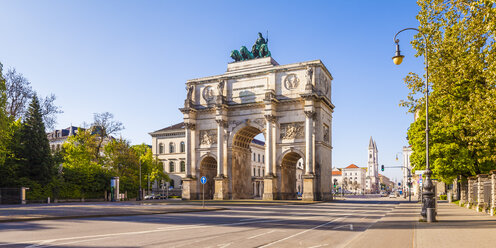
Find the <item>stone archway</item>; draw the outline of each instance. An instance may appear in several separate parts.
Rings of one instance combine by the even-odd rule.
[[[278,198],[282,200],[292,200],[297,199],[297,194],[298,190],[297,185],[297,164],[299,160],[303,158],[303,153],[297,150],[289,150],[282,154],[278,168],[277,174],[280,180],[278,180],[278,184],[280,191]]]
[[[208,153],[216,155],[215,199],[245,199],[253,197],[255,188],[250,170],[250,143],[257,134],[264,133],[265,139],[264,156],[264,176],[256,179],[263,182],[263,200],[296,199],[295,168],[298,159],[303,158],[305,171],[302,180],[303,200],[332,200],[331,190],[332,170],[332,115],[334,106],[331,102],[331,86],[332,76],[321,61],[317,60],[286,65],[280,65],[271,58],[267,57],[248,61],[235,62],[228,64],[227,72],[221,75],[188,80],[186,97],[184,107],[180,109],[184,115],[185,131],[186,167],[183,190],[183,199],[196,199],[200,192],[199,178],[205,170],[202,166],[203,161],[196,159]],[[213,174],[213,169],[208,171]]]
[[[200,179],[203,175],[207,178],[207,182],[202,186],[205,192],[204,191],[205,197],[205,199],[213,199],[213,198],[215,191],[215,181],[214,179],[217,173],[217,160],[212,156],[207,155],[202,160],[201,158],[200,167]],[[200,194],[202,193],[200,190]]]
[[[248,199],[253,198],[254,193],[253,188],[251,172],[251,152],[250,145],[256,135],[261,134],[261,130],[255,127],[247,125],[239,129],[234,135],[232,141],[232,152],[228,156],[230,155],[231,165],[231,175],[232,197],[234,199]]]

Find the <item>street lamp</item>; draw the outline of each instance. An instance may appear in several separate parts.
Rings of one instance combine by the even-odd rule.
[[[424,46],[425,51],[424,55],[426,75],[426,88],[425,92],[426,106],[426,130],[425,128],[426,136],[426,170],[424,173],[426,177],[426,181],[423,187],[422,200],[422,207],[421,214],[425,222],[426,220],[428,223],[436,221],[435,212],[434,192],[433,191],[434,186],[431,179],[432,172],[429,165],[429,140],[428,107],[429,103],[428,99],[429,95],[429,78],[428,55],[427,40],[425,35],[419,30],[415,28],[407,28],[399,31],[394,37],[394,41],[396,44],[396,52],[394,57],[392,58],[394,63],[397,65],[401,64],[404,56],[400,54],[399,45],[399,39],[395,38],[402,32],[408,30],[412,30],[416,31],[423,36]]]

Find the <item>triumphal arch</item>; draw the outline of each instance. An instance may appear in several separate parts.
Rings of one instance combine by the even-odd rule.
[[[201,199],[202,187],[206,198],[221,199],[244,199],[253,197],[252,177],[250,166],[251,159],[250,144],[256,135],[262,133],[265,139],[265,173],[263,179],[264,188],[263,199],[267,200],[286,199],[296,199],[296,163],[302,159],[304,164],[302,199],[307,200],[331,200],[332,145],[332,115],[334,107],[331,101],[331,74],[320,60],[284,65],[279,65],[272,57],[261,57],[229,63],[225,74],[189,80],[187,80],[187,96],[184,107],[179,110],[184,114],[186,147],[186,176],[183,180],[183,199]],[[207,183],[202,185],[199,179],[203,176],[207,177]]]

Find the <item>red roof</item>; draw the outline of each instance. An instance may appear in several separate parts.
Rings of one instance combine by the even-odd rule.
[[[354,164],[352,164],[347,167],[345,168],[360,168]]]
[[[340,176],[342,175],[342,171],[332,171],[332,175],[335,176],[333,175]]]

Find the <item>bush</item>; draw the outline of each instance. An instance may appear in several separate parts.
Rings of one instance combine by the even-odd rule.
[[[440,195],[440,200],[447,200],[447,195]]]

